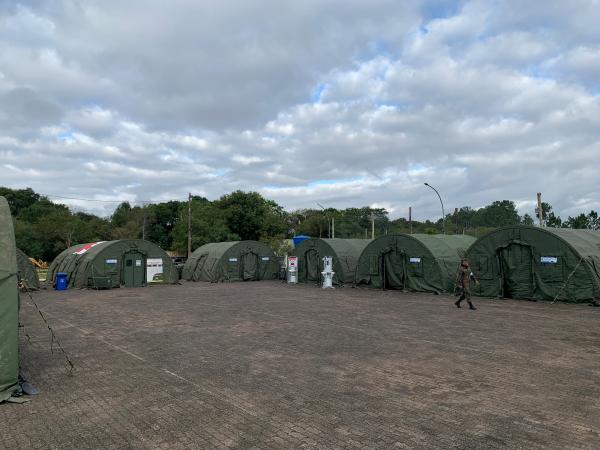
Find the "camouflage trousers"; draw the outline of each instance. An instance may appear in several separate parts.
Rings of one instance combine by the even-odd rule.
[[[464,300],[466,300],[470,305],[471,301],[471,293],[470,288],[465,287],[461,287],[459,288],[460,296],[457,302],[459,304]]]

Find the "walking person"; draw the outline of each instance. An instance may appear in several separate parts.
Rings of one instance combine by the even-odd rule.
[[[468,302],[470,310],[476,310],[476,308],[471,301],[471,285],[470,287],[471,280],[475,282],[475,285],[479,283],[470,268],[469,261],[466,259],[462,259],[459,267],[457,276],[456,285],[458,289],[460,294],[459,299],[454,303],[459,309],[462,301],[465,300]]]

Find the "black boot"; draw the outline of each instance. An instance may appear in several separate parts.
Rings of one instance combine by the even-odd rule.
[[[455,304],[457,308],[461,308],[460,304],[461,300],[460,299],[455,302],[453,303]]]
[[[469,309],[471,310],[475,310],[477,309],[470,301],[469,303]]]

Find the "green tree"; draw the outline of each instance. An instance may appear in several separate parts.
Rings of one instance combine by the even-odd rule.
[[[183,206],[187,207],[186,203],[175,201],[171,201],[154,205],[150,205],[145,208],[146,218],[146,239],[156,244],[165,249],[170,249],[173,245],[173,231],[180,218],[179,210]]]
[[[541,203],[542,209],[543,221],[542,221],[545,226],[551,227],[555,227],[557,228],[562,226],[562,219],[553,212],[553,207],[549,203],[543,202]],[[536,205],[535,212],[535,216],[539,224],[539,209]]]
[[[587,217],[588,224],[588,228],[594,230],[600,230],[600,218],[597,212],[593,210],[591,210]]]
[[[192,202],[192,218],[191,222],[192,236],[192,251],[205,244],[213,242],[235,241],[240,240],[240,236],[232,232],[227,226],[225,222],[224,211],[218,207],[213,203],[202,197],[193,197]],[[187,253],[188,237],[188,207],[187,203],[182,203],[179,207],[178,219],[172,231],[173,249],[183,254]]]
[[[583,213],[580,214],[574,217],[569,216],[567,220],[566,220],[564,224],[567,228],[578,229],[587,229],[588,227],[588,217]]]
[[[18,216],[22,210],[31,206],[38,202],[42,197],[34,192],[31,188],[21,189],[16,190],[4,187],[0,187],[0,195],[6,198],[9,204],[12,216]]]
[[[509,200],[503,200],[501,201],[496,201],[478,210],[473,217],[473,225],[479,227],[499,227],[520,224],[520,218],[514,202]]]
[[[281,206],[277,205],[274,201],[266,200],[257,192],[244,192],[239,190],[229,194],[225,195],[215,202],[216,206],[224,212],[225,223],[231,232],[237,235],[243,240],[258,240],[262,237],[272,236],[285,233],[284,218],[285,214]]]
[[[521,223],[524,225],[533,226],[534,224],[534,219],[527,213],[525,214],[524,214],[521,220]]]

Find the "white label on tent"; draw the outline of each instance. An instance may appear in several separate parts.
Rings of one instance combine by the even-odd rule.
[[[421,263],[421,258],[419,257],[411,257],[409,261],[411,262],[409,263],[413,263],[417,264]]]
[[[234,257],[230,257],[232,258],[229,258],[229,262],[238,262],[238,258]]]
[[[147,274],[147,278],[146,278],[149,282],[153,281],[155,275],[163,274],[163,262],[162,258],[148,258],[146,262]]]
[[[142,265],[142,260],[136,260],[136,267],[141,267]]]
[[[106,259],[105,262],[107,264],[117,264],[117,259]]]
[[[261,261],[268,261],[271,259],[267,256],[265,257],[260,258],[263,260]]]
[[[557,264],[558,261],[558,257],[552,256],[541,256],[540,258],[540,262],[543,264]]]

